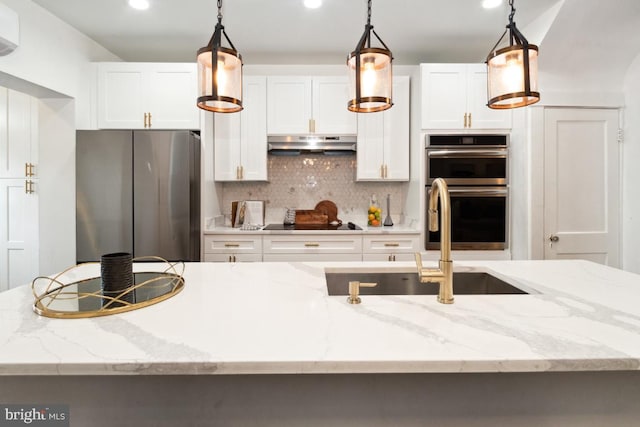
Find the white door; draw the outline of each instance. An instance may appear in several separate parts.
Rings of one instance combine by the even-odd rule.
[[[422,94],[422,113],[421,125],[422,129],[462,129],[466,127],[465,123],[467,88],[467,71],[466,64],[421,64]]]
[[[282,135],[293,134],[306,134],[310,132],[310,121],[312,117],[312,81],[310,77],[290,76],[271,76],[267,78],[267,100],[268,104],[267,117],[267,129],[269,134],[278,134]]]
[[[544,206],[545,259],[585,259],[615,267],[619,267],[619,223],[620,201],[619,163],[619,144],[617,137],[619,122],[619,112],[615,110],[591,109],[545,109]]]
[[[153,64],[148,72],[146,94],[146,111],[151,114],[149,126],[152,129],[200,129],[199,110],[196,104],[197,94],[197,71],[195,63],[169,63],[165,64]]]
[[[214,160],[215,168],[215,181],[234,181],[240,179],[240,173],[238,168],[241,166],[241,113],[214,113],[214,144],[215,156]]]
[[[0,179],[0,291],[30,283],[35,277],[39,269],[38,246],[38,220],[37,183],[28,188],[25,178],[16,178],[14,179]]]
[[[144,104],[145,71],[139,64],[131,63],[100,63],[98,67],[98,128],[129,129],[139,129],[144,128],[144,115],[147,111]]]
[[[409,180],[409,158],[410,136],[409,126],[410,108],[410,80],[408,76],[399,76],[394,78],[393,89],[393,107],[383,112],[384,116],[384,162],[386,171],[385,178],[391,180]]]
[[[267,115],[266,108],[267,99],[266,94],[266,78],[261,76],[246,76],[244,79],[244,109],[241,113],[241,134],[240,155],[242,170],[242,179],[253,181],[267,181],[267,128],[266,119]]]
[[[467,127],[473,129],[508,129],[512,127],[512,109],[498,110],[487,107],[487,72],[485,64],[468,64],[467,87],[468,87],[467,106],[468,118]]]
[[[332,76],[330,77],[314,77],[313,81],[312,100],[313,105],[312,112],[315,123],[315,128],[314,132],[320,134],[357,134],[357,115],[347,109],[349,97],[349,82],[348,77]]]
[[[20,92],[0,87],[0,178],[14,178],[25,177],[27,173],[27,162],[32,164],[36,161],[31,152],[32,147],[31,140],[31,97]]]

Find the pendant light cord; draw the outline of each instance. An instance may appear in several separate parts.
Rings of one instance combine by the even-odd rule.
[[[509,4],[511,8],[511,11],[509,17],[509,22],[513,24],[513,20],[516,10],[514,6],[514,0],[509,0]]]
[[[217,18],[219,23],[221,23],[222,19],[223,15],[222,17],[221,7],[222,9],[222,0],[217,0],[217,7],[218,11]]]
[[[371,18],[371,14],[372,0],[368,0],[368,12],[367,21],[367,25],[370,26]]]

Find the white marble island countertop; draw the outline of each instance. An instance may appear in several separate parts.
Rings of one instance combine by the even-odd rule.
[[[37,316],[32,310],[33,296],[28,285],[0,294],[0,375],[253,374],[326,373],[507,372],[640,370],[640,276],[585,261],[454,261],[455,271],[480,270],[510,279],[539,293],[527,295],[457,295],[454,305],[440,305],[434,296],[363,296],[361,305],[349,305],[344,296],[328,296],[325,283],[325,268],[416,268],[412,263],[190,263],[185,270],[186,289],[169,300],[132,312],[90,319],[53,319]]]

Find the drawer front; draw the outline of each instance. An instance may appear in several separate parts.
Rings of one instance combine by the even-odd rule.
[[[356,254],[336,254],[322,253],[312,254],[308,253],[286,254],[270,254],[266,253],[263,257],[264,262],[328,262],[343,261],[347,262],[362,261],[362,256],[360,253]]]
[[[363,239],[364,253],[406,253],[419,251],[419,235],[395,235],[393,236],[365,236]]]
[[[205,262],[262,262],[262,254],[256,254],[240,253],[238,254],[205,254],[204,259]]]
[[[361,254],[362,250],[362,236],[347,236],[343,237],[339,236],[313,235],[297,235],[295,236],[274,236],[264,237],[264,253],[283,254],[315,254],[322,253],[345,254]]]
[[[226,236],[205,236],[205,254],[257,253],[262,254],[262,236],[236,236],[232,237]]]

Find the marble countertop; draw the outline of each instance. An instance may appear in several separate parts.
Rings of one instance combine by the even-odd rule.
[[[363,296],[361,305],[349,305],[344,296],[328,296],[324,278],[325,268],[382,269],[411,269],[413,263],[193,263],[185,265],[185,289],[169,300],[131,312],[91,319],[53,319],[37,316],[32,310],[33,296],[29,285],[0,293],[0,375],[111,375],[321,373],[510,372],[640,370],[640,276],[585,261],[455,261],[455,271],[487,271],[539,292],[531,295],[457,295],[454,305],[439,304],[434,296]],[[99,267],[95,264],[71,271],[69,281],[95,275]]]

